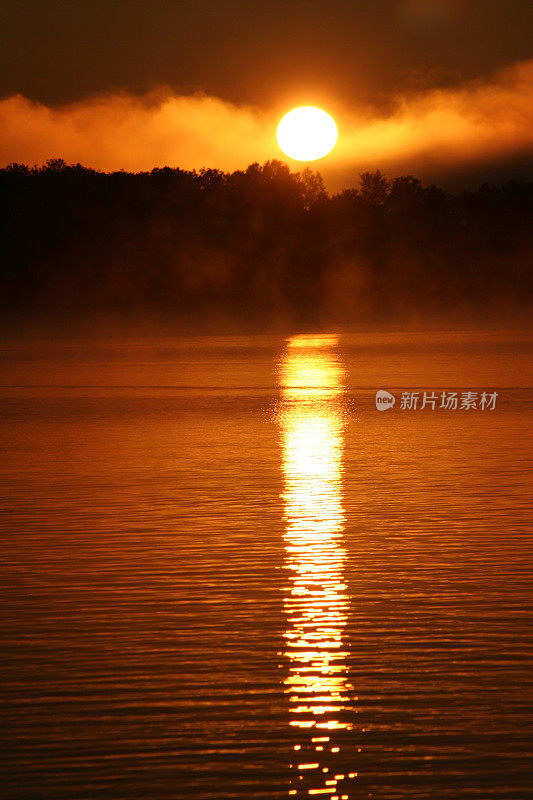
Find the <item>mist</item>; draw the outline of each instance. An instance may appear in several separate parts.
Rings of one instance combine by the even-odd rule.
[[[143,171],[165,166],[187,170],[209,168],[230,171],[245,169],[250,163],[280,158],[294,168],[301,169],[301,164],[281,154],[275,139],[276,124],[286,109],[239,105],[205,94],[179,95],[164,87],[141,96],[124,93],[101,94],[66,105],[49,106],[19,95],[0,100],[0,165],[15,162],[41,166],[52,157],[104,171]],[[515,177],[514,163],[527,168],[523,178],[533,177],[533,59],[501,69],[489,80],[474,80],[457,87],[389,96],[382,112],[358,102],[355,96],[349,107],[329,107],[339,126],[339,143],[329,156],[317,162],[327,189],[335,192],[353,185],[361,171],[384,169],[389,175],[414,174],[427,181],[437,180],[446,188],[467,188],[473,176],[482,170],[488,181],[494,176]]]
[[[150,321],[164,320],[185,330],[274,329],[307,330],[430,321],[434,323],[463,318],[515,320],[530,313],[533,290],[531,267],[533,252],[533,183],[514,182],[455,195],[411,176],[389,178],[380,171],[362,173],[357,185],[338,194],[328,194],[319,173],[307,169],[292,173],[288,166],[274,160],[235,171],[162,169],[138,173],[102,173],[58,160],[37,169],[18,164],[0,171],[0,191],[6,225],[3,243],[0,310],[5,319],[73,320],[75,327],[90,319]]]

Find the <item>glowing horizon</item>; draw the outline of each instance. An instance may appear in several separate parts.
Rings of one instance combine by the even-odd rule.
[[[160,89],[142,96],[118,93],[95,96],[60,106],[47,106],[17,95],[0,100],[0,165],[12,163],[42,164],[51,158],[62,158],[68,163],[80,163],[93,169],[141,171],[163,166],[178,167],[187,170],[210,168],[232,171],[280,157],[276,134],[280,111],[237,105],[205,94],[177,95],[168,89]],[[381,169],[389,173],[423,175],[427,170],[480,164],[491,160],[518,157],[533,150],[533,58],[500,71],[487,81],[473,81],[457,87],[392,98],[393,111],[385,115],[363,106],[333,110],[343,134],[325,161],[318,164],[327,186],[352,186],[358,171]]]

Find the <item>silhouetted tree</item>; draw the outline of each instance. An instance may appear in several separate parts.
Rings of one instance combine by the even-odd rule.
[[[424,187],[413,175],[388,180],[380,171],[361,174],[360,185],[329,197],[319,174],[308,169],[296,174],[278,160],[229,173],[211,169],[188,171],[166,167],[136,174],[124,172],[103,173],[54,158],[41,167],[11,164],[0,171],[1,233],[1,306],[4,313],[72,314],[140,310],[199,319],[222,314],[261,325],[278,316],[306,326],[332,321],[350,322],[365,316],[399,315],[413,309],[486,308],[503,303],[518,306],[532,303],[533,183],[512,182],[500,187],[481,186],[478,190],[451,195],[435,186]]]

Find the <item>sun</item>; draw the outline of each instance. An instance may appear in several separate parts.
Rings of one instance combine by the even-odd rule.
[[[284,153],[295,160],[304,161],[312,161],[323,157],[329,153],[337,143],[338,131],[334,119],[326,112],[318,108],[310,106],[304,106],[292,110],[281,119],[277,129],[277,139],[279,146]]]

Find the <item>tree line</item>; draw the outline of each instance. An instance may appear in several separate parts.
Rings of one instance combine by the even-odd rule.
[[[246,170],[227,173],[212,169],[189,171],[165,167],[134,174],[123,171],[104,173],[55,159],[40,167],[12,164],[0,171],[0,201],[2,208],[1,265],[1,307],[4,314],[71,315],[148,313],[193,322],[223,318],[261,327],[279,319],[303,326],[422,315],[530,307],[532,297],[533,215],[533,183],[513,181],[497,187],[485,185],[476,190],[453,195],[436,186],[425,186],[412,175],[388,179],[379,171],[361,174],[358,186],[333,195],[327,194],[320,174],[307,169],[296,174],[278,160],[249,166]]]

